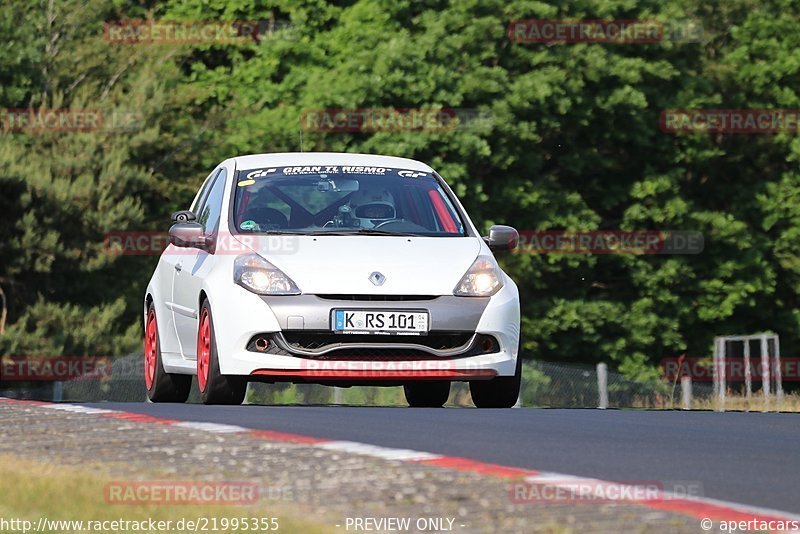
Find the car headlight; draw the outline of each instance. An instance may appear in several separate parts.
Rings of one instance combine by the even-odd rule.
[[[482,297],[491,296],[498,292],[503,286],[502,279],[502,274],[499,267],[494,259],[489,256],[478,256],[454,289],[454,295],[458,296],[473,297]]]
[[[271,263],[259,256],[253,254],[236,257],[234,264],[234,282],[252,292],[263,295],[294,295],[302,293],[295,283],[283,272]]]

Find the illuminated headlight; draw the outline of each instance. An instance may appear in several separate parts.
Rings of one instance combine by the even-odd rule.
[[[257,255],[246,255],[237,257],[234,263],[234,280],[237,284],[254,293],[265,295],[295,295],[301,293],[295,283],[283,272],[268,261]]]
[[[491,296],[498,292],[502,287],[502,275],[498,265],[492,257],[479,255],[454,289],[454,295],[458,296],[473,297],[482,297]]]

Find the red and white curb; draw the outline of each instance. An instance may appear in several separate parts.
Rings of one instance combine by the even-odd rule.
[[[595,479],[513,467],[420,451],[385,447],[352,441],[333,440],[267,430],[256,430],[234,425],[200,422],[178,421],[130,412],[90,407],[77,404],[59,404],[37,401],[24,401],[0,397],[0,403],[30,405],[61,411],[106,417],[135,422],[162,424],[219,434],[242,434],[254,438],[303,444],[330,451],[369,456],[391,461],[411,462],[453,470],[475,473],[522,483],[569,489],[578,486],[603,488],[607,494],[624,495],[637,495],[637,487],[629,485]],[[702,497],[679,497],[664,491],[657,491],[655,495],[651,494],[645,499],[627,498],[614,499],[614,504],[633,504],[656,510],[669,512],[699,519],[710,519],[720,521],[772,521],[783,522],[800,521],[800,516],[785,512]]]

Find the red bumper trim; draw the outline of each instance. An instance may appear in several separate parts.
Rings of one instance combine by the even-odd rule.
[[[454,380],[479,379],[489,379],[496,376],[496,371],[488,369],[476,370],[379,370],[296,369],[259,369],[252,372],[250,376],[259,376],[317,381],[326,380]]]

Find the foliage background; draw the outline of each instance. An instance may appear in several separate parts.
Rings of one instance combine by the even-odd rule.
[[[611,363],[632,378],[653,378],[658,359],[683,353],[693,356],[709,355],[713,335],[772,330],[780,334],[785,356],[797,353],[800,225],[800,139],[793,135],[668,135],[658,128],[660,112],[669,108],[797,108],[800,73],[800,2],[789,0],[643,0],[510,1],[502,0],[270,0],[6,0],[0,10],[0,108],[89,108],[123,119],[108,121],[100,131],[81,133],[0,132],[0,285],[8,308],[0,354],[123,354],[140,347],[142,294],[157,257],[108,256],[102,245],[106,231],[166,231],[170,211],[186,207],[202,179],[219,161],[236,154],[299,150],[299,117],[304,109],[375,107],[436,107],[480,109],[494,117],[490,124],[455,132],[303,133],[304,150],[384,153],[426,160],[452,184],[480,229],[502,222],[523,229],[699,230],[705,237],[705,252],[693,256],[571,255],[510,255],[500,259],[521,289],[525,355],[542,360]],[[525,44],[508,41],[507,22],[528,18],[655,19],[666,22],[695,21],[705,30],[701,41],[640,44]],[[250,45],[120,45],[104,40],[103,23],[138,18],[169,20],[260,20],[281,22],[281,29]]]

